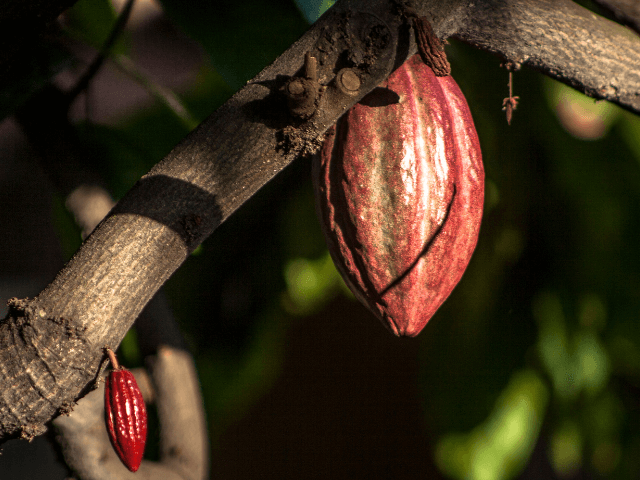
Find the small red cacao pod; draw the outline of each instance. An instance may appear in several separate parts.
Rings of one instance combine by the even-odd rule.
[[[119,458],[130,471],[136,472],[141,464],[146,442],[147,430],[147,410],[141,392],[132,373],[124,368],[120,367],[111,371],[108,376],[105,387],[105,409],[107,429],[111,443]]]
[[[415,55],[391,75],[387,80],[339,119],[332,134],[328,135],[321,151],[314,159],[314,183],[317,208],[329,250],[337,268],[356,297],[365,305],[397,336],[416,336],[449,295],[464,273],[477,243],[482,214],[484,194],[484,173],[479,142],[467,102],[452,76],[438,77]]]

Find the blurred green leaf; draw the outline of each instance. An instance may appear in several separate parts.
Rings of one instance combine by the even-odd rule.
[[[534,371],[527,370],[515,373],[508,385],[500,396],[488,418],[470,432],[465,434],[447,434],[439,440],[436,447],[436,461],[441,470],[451,477],[462,480],[500,480],[514,478],[525,466],[536,442],[543,421],[549,394],[543,382]]]
[[[142,364],[142,356],[138,346],[137,334],[135,329],[131,328],[127,333],[123,339],[119,347],[119,351],[121,356],[121,360],[123,364],[129,367],[137,366]]]
[[[605,348],[592,329],[588,327],[582,327],[572,333],[568,330],[560,299],[551,292],[544,292],[539,295],[534,304],[534,314],[540,325],[538,350],[542,361],[553,381],[555,392],[561,400],[573,400],[584,391],[591,394],[595,394],[605,386],[609,376],[609,362]]]
[[[335,0],[295,0],[296,4],[303,14],[309,23],[313,23],[327,10],[335,3]]]
[[[323,256],[315,260],[296,258],[288,262],[285,266],[284,273],[287,284],[287,289],[283,299],[284,308],[287,312],[299,315],[308,315],[316,311],[335,295],[343,281],[335,267],[328,251]]]

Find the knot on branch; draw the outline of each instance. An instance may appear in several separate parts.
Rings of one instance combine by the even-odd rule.
[[[24,299],[12,298],[8,303],[8,313],[0,325],[0,352],[4,352],[0,377],[11,376],[11,387],[6,390],[0,400],[0,413],[9,414],[10,421],[6,422],[2,437],[30,439],[47,431],[46,423],[53,416],[68,413],[73,407],[75,401],[83,395],[85,385],[93,378],[94,374],[90,369],[92,352],[85,328],[78,320],[50,314],[36,299]],[[17,398],[25,408],[15,409]],[[81,394],[69,394],[77,391]]]

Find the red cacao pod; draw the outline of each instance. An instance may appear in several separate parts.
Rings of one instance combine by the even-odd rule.
[[[320,154],[314,158],[314,181],[317,209],[330,252],[337,268],[352,292],[397,336],[416,336],[449,295],[464,273],[477,242],[482,215],[484,192],[484,174],[478,138],[466,100],[452,76],[438,77],[415,55],[389,77],[384,83],[346,113],[327,137]]]
[[[118,366],[116,361],[114,368],[108,375],[105,387],[105,409],[107,429],[111,443],[119,458],[128,469],[133,472],[137,471],[141,463],[146,442],[147,430],[147,416],[146,407],[141,392],[133,375],[130,371]]]

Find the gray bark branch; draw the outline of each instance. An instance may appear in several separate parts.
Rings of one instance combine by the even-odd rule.
[[[573,87],[594,98],[611,101],[636,114],[640,112],[640,40],[634,32],[613,22],[598,16],[568,0],[490,0],[476,3],[467,12],[468,20],[456,33],[457,37],[475,46],[498,54],[517,68],[524,65],[534,68]]]
[[[408,24],[397,12],[395,3],[388,0],[341,0],[300,39],[181,142],[121,200],[49,286],[34,300],[15,300],[0,327],[0,441],[16,437],[29,438],[44,431],[48,422],[87,393],[99,370],[103,346],[116,347],[148,301],[194,249],[253,194],[294,159],[311,153],[321,144],[324,132],[350,107],[383,80],[416,51]],[[537,68],[598,98],[606,98],[639,113],[640,84],[638,80],[640,41],[620,26],[604,20],[571,3],[542,0],[488,0],[472,2],[457,0],[423,0],[412,2],[419,14],[427,16],[441,39],[454,35],[512,62]],[[290,115],[281,88],[290,76],[299,75],[307,51],[318,60],[317,77],[323,86],[314,115],[304,122]],[[362,83],[355,95],[335,87],[336,72],[349,67]]]

